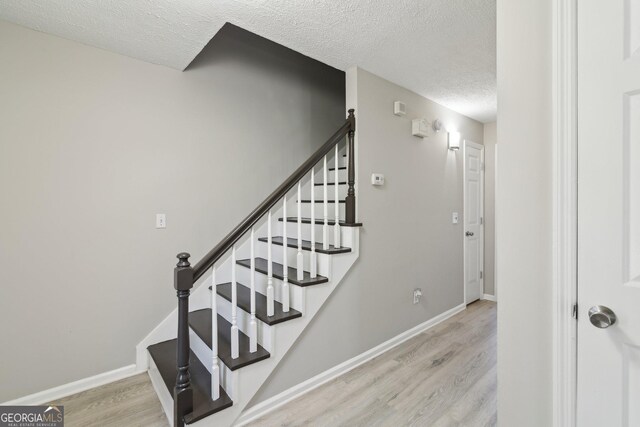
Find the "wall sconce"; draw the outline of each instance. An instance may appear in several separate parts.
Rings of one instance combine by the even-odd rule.
[[[451,131],[449,132],[448,133],[448,149],[452,151],[454,151],[459,150],[460,146],[460,132]]]

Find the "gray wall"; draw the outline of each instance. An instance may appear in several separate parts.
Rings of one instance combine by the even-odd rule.
[[[484,293],[490,295],[496,295],[495,264],[495,207],[496,159],[497,141],[497,122],[493,122],[484,124],[485,167],[485,203],[484,207],[485,215],[485,224],[484,231],[485,235],[484,256]]]
[[[176,253],[187,249],[198,260],[342,124],[345,116],[344,73],[233,27],[225,27],[184,73],[121,56],[5,23],[0,21],[0,224],[0,367],[0,402],[135,363],[135,345],[172,310],[176,302],[171,282]],[[155,213],[167,213],[167,230],[155,230]]]
[[[437,315],[463,303],[463,226],[450,223],[452,211],[463,212],[463,159],[461,151],[454,152],[447,150],[447,133],[443,131],[425,140],[411,136],[411,119],[418,117],[439,118],[448,128],[460,130],[462,138],[483,143],[483,125],[361,69],[350,69],[347,73],[347,103],[356,107],[358,148],[359,218],[363,223],[360,245],[360,257],[325,305],[253,400],[255,404],[359,354]],[[393,101],[402,100],[407,104],[407,117],[393,116]],[[385,173],[386,183],[384,187],[370,186],[370,176],[372,172]],[[418,287],[423,289],[423,299],[420,305],[412,305],[413,290]]]
[[[499,143],[497,177],[496,214],[498,225],[496,246],[498,289],[498,413],[501,426],[535,427],[552,425],[553,401],[553,333],[552,314],[554,306],[552,278],[552,218],[553,204],[552,181],[552,137],[554,105],[552,101],[552,11],[558,6],[552,0],[525,0],[519,1],[497,0],[497,72],[498,106],[497,137]]]

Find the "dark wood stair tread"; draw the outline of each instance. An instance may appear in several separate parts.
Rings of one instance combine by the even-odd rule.
[[[362,223],[346,224],[344,220],[340,220],[339,223],[340,226],[349,227],[358,227],[362,226]],[[287,222],[294,223],[298,222],[298,217],[287,217]],[[317,225],[324,225],[324,219],[316,218],[314,223]],[[311,222],[310,218],[303,217],[300,221],[304,224],[310,224]],[[328,225],[332,226],[336,224],[334,219],[328,219]],[[283,221],[283,218],[279,218],[279,221]]]
[[[319,183],[315,183],[314,186],[322,186],[325,184],[321,182]],[[332,186],[335,185],[335,182],[328,182],[327,184],[328,186]],[[348,183],[346,182],[338,182],[338,185],[345,185]]]
[[[345,166],[341,166],[337,169],[342,170],[347,170],[347,167]],[[335,167],[332,167],[327,170],[331,171],[335,171]]]
[[[190,354],[190,369],[191,385],[193,389],[193,412],[185,416],[185,422],[188,424],[195,422],[217,412],[232,406],[233,402],[222,387],[220,387],[220,397],[214,401],[211,398],[211,374],[192,351]],[[171,396],[173,396],[173,391],[177,374],[176,361],[176,350],[177,340],[174,339],[149,346],[148,350]]]
[[[267,316],[267,297],[259,292],[255,292],[256,312],[256,318],[269,325],[273,325],[293,319],[301,317],[302,313],[291,308],[286,314],[283,309],[282,305],[279,301],[274,301],[274,316]],[[251,292],[250,288],[237,282],[237,303],[240,308],[247,313],[251,313]],[[232,299],[232,283],[217,284],[217,294],[221,296],[231,303]]]
[[[343,247],[336,249],[333,245],[329,245],[329,249],[325,250],[322,243],[315,242],[315,250],[317,253],[330,254],[335,254],[346,253],[351,252],[351,248]],[[287,238],[287,246],[291,248],[298,248],[297,238]],[[283,242],[282,236],[273,236],[272,239],[272,244],[282,246]],[[306,251],[311,251],[311,242],[307,240],[302,240],[302,249]],[[267,243],[269,238],[262,237],[257,240]]]
[[[228,368],[232,371],[270,357],[270,354],[262,346],[258,345],[256,352],[250,354],[249,347],[249,337],[239,330],[239,357],[234,360],[231,356],[231,325],[223,316],[219,315],[217,317],[218,335],[218,356]],[[189,325],[193,330],[205,343],[210,349],[212,341],[212,323],[211,321],[212,309],[202,309],[189,313]]]
[[[301,200],[301,203],[307,203],[307,204],[311,203],[311,200],[309,199],[305,199]],[[324,203],[324,201],[322,200],[314,200],[314,203]],[[328,200],[327,203],[335,204],[335,200]],[[347,201],[343,200],[339,200],[339,203],[344,203]]]
[[[288,267],[288,283],[303,287],[328,282],[328,278],[319,275],[315,278],[311,278],[309,272],[305,271],[302,282],[297,280],[297,269],[292,267]],[[255,258],[255,270],[263,274],[268,274],[268,261],[263,258]],[[275,262],[272,262],[272,271],[273,277],[283,280],[283,265]],[[243,267],[250,268],[250,259],[243,259],[236,262]]]

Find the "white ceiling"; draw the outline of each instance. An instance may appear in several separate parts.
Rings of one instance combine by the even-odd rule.
[[[483,122],[494,121],[496,116],[496,0],[169,0],[46,0],[1,0],[0,5],[0,18],[38,30],[155,63],[183,70],[227,21],[342,70],[357,65],[461,113]]]

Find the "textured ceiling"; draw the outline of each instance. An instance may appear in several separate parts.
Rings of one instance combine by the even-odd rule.
[[[151,62],[183,70],[226,22],[232,23],[344,71],[351,66],[357,65],[461,113],[483,122],[495,120],[496,106],[495,0],[164,0],[82,0],[1,0],[0,5],[0,18],[38,30]]]

